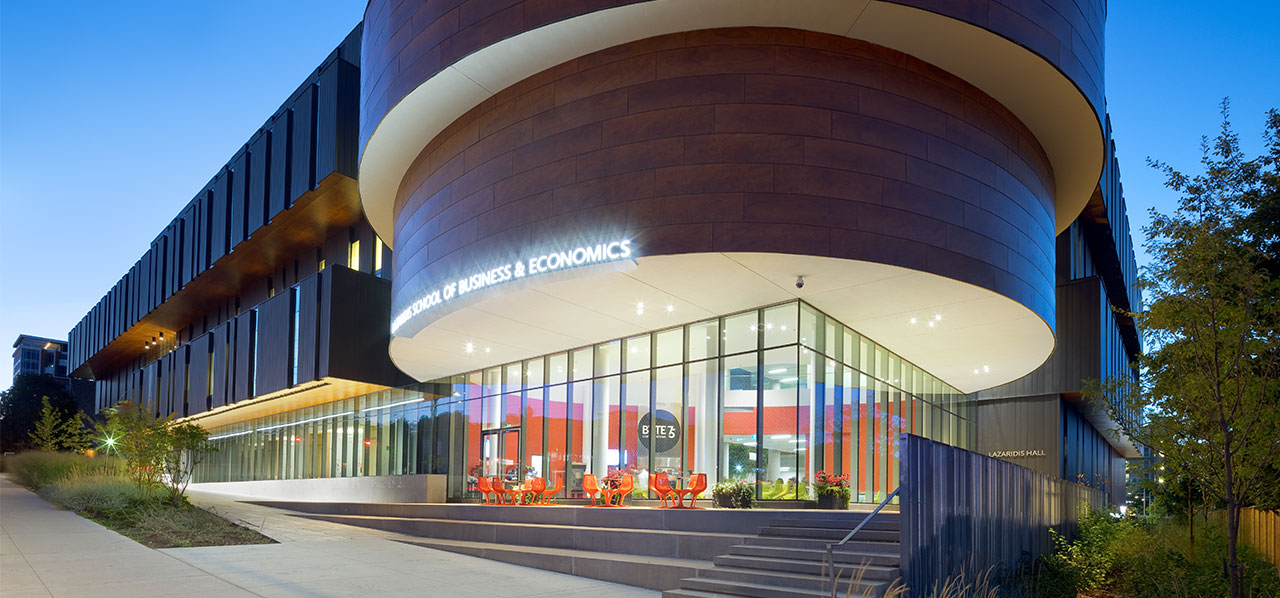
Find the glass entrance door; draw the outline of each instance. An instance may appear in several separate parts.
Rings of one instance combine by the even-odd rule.
[[[519,428],[506,428],[497,430],[485,431],[482,436],[482,452],[484,467],[484,475],[488,477],[500,476],[505,483],[514,483],[522,481],[523,477],[520,471],[520,433]]]

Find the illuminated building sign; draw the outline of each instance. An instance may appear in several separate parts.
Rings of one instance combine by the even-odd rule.
[[[994,451],[989,454],[990,457],[999,459],[1033,457],[1042,457],[1046,456],[1045,450],[1008,450],[1006,451]]]
[[[552,252],[520,259],[447,282],[421,296],[398,314],[391,323],[391,330],[393,334],[404,324],[418,315],[470,293],[511,281],[538,275],[577,267],[629,259],[634,253],[631,240],[623,239]]]

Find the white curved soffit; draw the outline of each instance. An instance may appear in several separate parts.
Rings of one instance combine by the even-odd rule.
[[[1101,172],[1103,143],[1100,124],[1088,101],[1060,71],[1035,53],[984,29],[927,11],[884,2],[861,0],[658,0],[590,13],[537,28],[478,50],[420,84],[384,115],[362,150],[359,172],[359,189],[366,216],[386,244],[393,245],[393,208],[399,185],[412,162],[431,139],[468,110],[498,92],[538,72],[589,53],[641,39],[680,31],[747,26],[795,28],[865,40],[910,54],[962,77],[1009,108],[1039,139],[1055,172],[1056,232],[1064,231],[1086,205]]]
[[[800,298],[964,392],[973,392],[1018,379],[1041,365],[1054,349],[1055,338],[1048,324],[1024,305],[991,291],[930,273],[875,263],[826,257],[757,253],[702,253],[637,258],[633,268],[581,268],[557,277],[538,277],[536,284],[497,287],[460,308],[439,317],[409,336],[392,335],[389,353],[399,370],[424,381],[780,302]],[[794,287],[797,272],[806,275],[804,289]],[[637,302],[644,302],[643,313],[638,313]]]

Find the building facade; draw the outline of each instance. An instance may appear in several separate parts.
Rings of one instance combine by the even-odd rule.
[[[897,434],[911,432],[1110,489],[1133,447],[1080,393],[1086,380],[1133,374],[1128,364],[1141,348],[1132,324],[1110,308],[1136,309],[1133,255],[1103,97],[1102,46],[1105,3],[1087,0],[959,6],[944,2],[610,1],[583,3],[370,1],[362,24],[182,212],[135,268],[72,333],[73,365],[98,377],[100,405],[136,399],[203,424],[222,449],[202,465],[196,481],[268,492],[300,480],[333,480],[334,487],[429,475],[453,499],[473,498],[481,475],[563,478],[566,498],[580,496],[583,474],[633,473],[643,489],[653,472],[754,482],[760,499],[805,500],[818,470],[852,476],[857,501],[877,502],[897,485]]]
[[[67,342],[63,341],[23,334],[18,336],[13,345],[13,379],[23,374],[40,375],[49,375],[65,383],[68,379]]]

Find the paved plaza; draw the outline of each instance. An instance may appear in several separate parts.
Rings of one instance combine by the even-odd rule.
[[[240,503],[223,496],[191,492],[191,502],[248,523],[279,544],[153,550],[68,511],[59,510],[26,489],[0,477],[0,594],[6,598],[126,596],[132,598],[183,596],[188,598],[250,596],[272,597],[433,596],[518,595],[524,597],[584,598],[606,595],[612,598],[658,598],[657,592],[398,543],[408,536],[294,517],[287,511]]]

